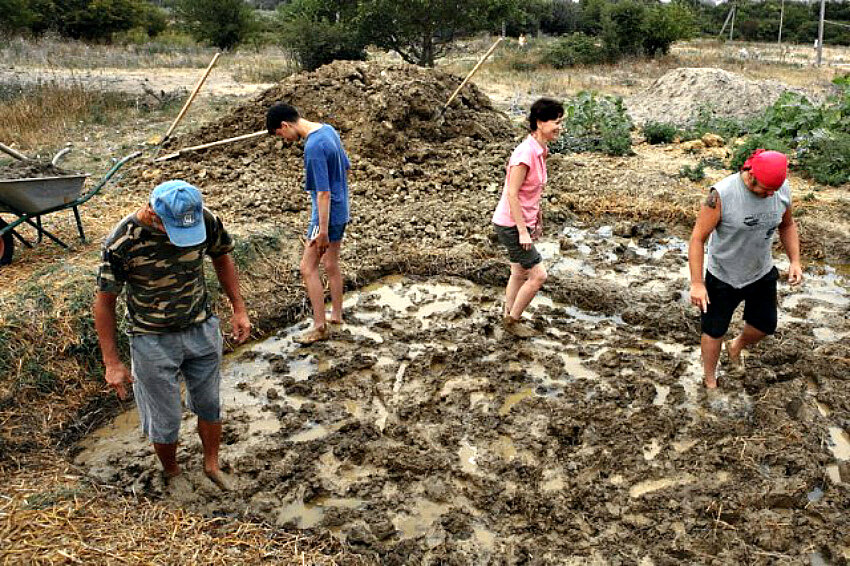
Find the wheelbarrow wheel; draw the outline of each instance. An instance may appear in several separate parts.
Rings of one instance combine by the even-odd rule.
[[[10,230],[1,236],[0,237],[0,266],[11,263],[14,250],[14,238]],[[4,228],[8,224],[0,218],[0,229]]]

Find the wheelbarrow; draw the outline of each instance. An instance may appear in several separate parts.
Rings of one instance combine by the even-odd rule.
[[[44,236],[67,250],[68,245],[43,227],[42,220],[43,215],[72,209],[81,241],[86,242],[85,235],[79,211],[79,207],[98,194],[115,173],[127,162],[139,156],[142,152],[134,152],[118,161],[95,186],[85,193],[81,191],[88,175],[75,175],[5,180],[0,180],[0,214],[10,214],[17,218],[9,223],[0,216],[0,267],[11,262],[16,239],[29,248],[34,246],[15,229],[26,223],[37,232],[36,244],[41,242]]]

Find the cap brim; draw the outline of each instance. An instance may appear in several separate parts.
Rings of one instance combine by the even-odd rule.
[[[189,247],[198,245],[202,243],[206,240],[206,230],[204,222],[198,222],[195,226],[189,227],[174,227],[163,223],[164,227],[171,243],[179,247]]]

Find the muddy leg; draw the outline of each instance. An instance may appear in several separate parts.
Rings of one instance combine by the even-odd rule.
[[[541,263],[537,264],[529,270],[524,270],[527,275],[527,279],[521,286],[517,293],[509,314],[512,319],[519,320],[524,310],[528,306],[547,278],[547,274]]]
[[[302,277],[311,305],[313,312],[314,328],[319,329],[324,328],[325,324],[324,295],[324,289],[319,272],[319,263],[320,259],[317,246],[306,245],[300,265]]]
[[[723,338],[713,338],[705,334],[701,334],[701,349],[704,374],[704,381],[707,388],[712,389],[717,387],[716,374],[716,370],[723,342]]]
[[[728,350],[730,361],[736,364],[740,364],[740,355],[744,348],[757,343],[765,337],[765,333],[757,329],[749,324],[745,324],[740,335],[729,343]]]
[[[322,257],[322,261],[328,278],[330,291],[332,308],[330,322],[333,323],[341,323],[343,319],[342,305],[343,301],[343,283],[339,263],[339,259],[341,247],[341,242],[331,242],[325,253]]]
[[[180,474],[180,469],[176,461],[176,455],[177,443],[164,444],[162,443],[153,443],[155,452],[163,467],[164,473],[167,477],[174,477]]]
[[[523,269],[519,263],[511,263],[511,272],[505,293],[505,307],[503,312],[503,316],[508,316],[511,312],[512,307],[516,299],[516,297],[520,289],[527,279],[527,270]]]
[[[204,466],[204,471],[208,478],[222,489],[226,491],[230,489],[229,483],[221,471],[218,456],[221,436],[222,426],[220,422],[215,422],[198,419],[198,432],[203,446]]]

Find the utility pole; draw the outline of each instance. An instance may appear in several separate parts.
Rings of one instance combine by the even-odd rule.
[[[817,52],[816,65],[821,67],[822,59],[823,35],[825,13],[825,0],[821,0],[818,33],[818,39]]]
[[[781,4],[780,17],[779,27],[778,40],[778,46],[781,52],[782,32],[784,13],[784,0],[782,0]]]
[[[729,37],[729,41],[733,41],[733,35],[736,16],[737,8],[734,4],[732,10],[732,17],[730,27]]]

